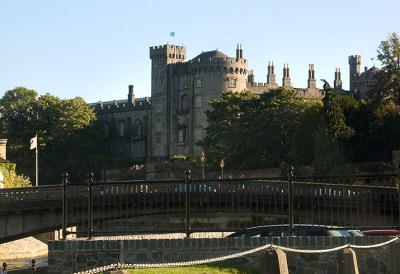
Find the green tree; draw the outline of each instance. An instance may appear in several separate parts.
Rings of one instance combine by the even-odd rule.
[[[345,164],[347,160],[344,145],[349,138],[354,134],[354,130],[347,125],[345,121],[345,117],[338,97],[330,86],[327,81],[323,80],[324,84],[324,92],[323,105],[320,122],[313,134],[314,140],[314,167],[316,173],[325,174],[330,174],[339,172],[339,168]]]
[[[227,167],[244,168],[258,168],[270,166],[280,166],[292,161],[291,151],[293,146],[293,134],[300,124],[302,113],[305,108],[305,104],[304,100],[296,96],[296,91],[279,88],[260,95],[255,95],[248,92],[237,93],[229,92],[222,94],[220,98],[211,102],[211,110],[207,112],[208,124],[206,136],[201,144],[204,148],[208,156],[207,159],[214,159],[213,165],[218,167],[218,161],[224,157]]]
[[[248,92],[235,93],[233,92],[227,92],[220,95],[220,98],[216,99],[211,102],[211,110],[207,111],[206,114],[209,122],[206,131],[206,135],[203,141],[199,143],[206,151],[207,155],[207,159],[213,166],[217,166],[220,160],[224,157],[227,166],[242,166],[247,160],[247,154],[253,151],[247,151],[248,153],[243,152],[250,147],[245,142],[243,136],[245,134],[243,126],[245,126],[246,122],[244,122],[242,116],[250,110],[256,96]],[[237,157],[245,156],[242,159],[238,161]]]
[[[87,171],[99,171],[105,164],[105,156],[103,152],[104,145],[100,127],[96,122],[95,111],[81,97],[63,100],[48,93],[37,98],[37,92],[23,88],[18,88],[6,92],[0,102],[1,119],[6,129],[6,136],[9,140],[9,159],[17,164],[18,172],[34,178],[34,152],[29,149],[29,140],[37,134],[39,151],[39,180],[41,184],[53,184],[58,182],[63,171],[67,171],[78,175],[82,178]]]
[[[378,53],[377,57],[383,66],[377,76],[377,82],[374,88],[370,91],[369,97],[372,98],[375,103],[384,103],[388,101],[392,101],[399,105],[400,103],[400,38],[398,34],[393,32],[389,36],[387,40],[381,42],[377,51]]]

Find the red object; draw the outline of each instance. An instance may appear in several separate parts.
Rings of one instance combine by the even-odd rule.
[[[400,230],[388,229],[384,230],[371,230],[363,231],[363,234],[366,236],[395,236],[400,235]]]

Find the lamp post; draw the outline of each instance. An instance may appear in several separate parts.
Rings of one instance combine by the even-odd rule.
[[[200,155],[200,160],[202,164],[202,179],[205,179],[205,154],[203,150]]]
[[[224,175],[224,171],[223,173],[225,163],[223,159],[220,161],[221,175],[221,179],[223,179]]]

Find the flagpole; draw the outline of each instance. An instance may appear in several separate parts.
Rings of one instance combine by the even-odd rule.
[[[36,159],[36,186],[40,185],[38,183],[38,148],[37,144],[35,149]],[[36,136],[36,141],[37,139],[37,134]]]

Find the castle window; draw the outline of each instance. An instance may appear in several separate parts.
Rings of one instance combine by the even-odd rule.
[[[187,127],[186,126],[182,127],[182,128],[178,130],[178,142],[181,143],[186,143],[187,139]]]
[[[229,78],[229,87],[233,88],[237,87],[236,86],[237,79],[233,78]]]
[[[119,136],[122,137],[124,136],[125,128],[125,122],[121,120],[120,122],[119,120]]]
[[[202,127],[196,127],[195,130],[194,135],[196,136],[194,136],[196,140],[200,140],[202,139],[202,135],[203,131]]]
[[[161,143],[161,134],[159,133],[157,133],[155,137],[155,142],[157,143]]]
[[[104,124],[104,134],[105,138],[108,138],[109,136],[109,126],[108,122]]]
[[[180,83],[180,87],[181,89],[185,89],[188,88],[188,83],[187,76],[186,78],[185,76],[181,78]]]
[[[196,88],[201,88],[203,84],[203,83],[202,79],[196,79]]]
[[[200,95],[196,95],[195,98],[195,107],[200,108],[198,107],[202,107],[202,96]]]
[[[134,131],[134,136],[139,137],[141,137],[143,134],[143,124],[141,120],[137,119],[135,120]]]
[[[183,113],[184,113],[188,112],[190,108],[190,104],[189,97],[187,95],[183,95],[181,98],[181,104],[180,108]]]

